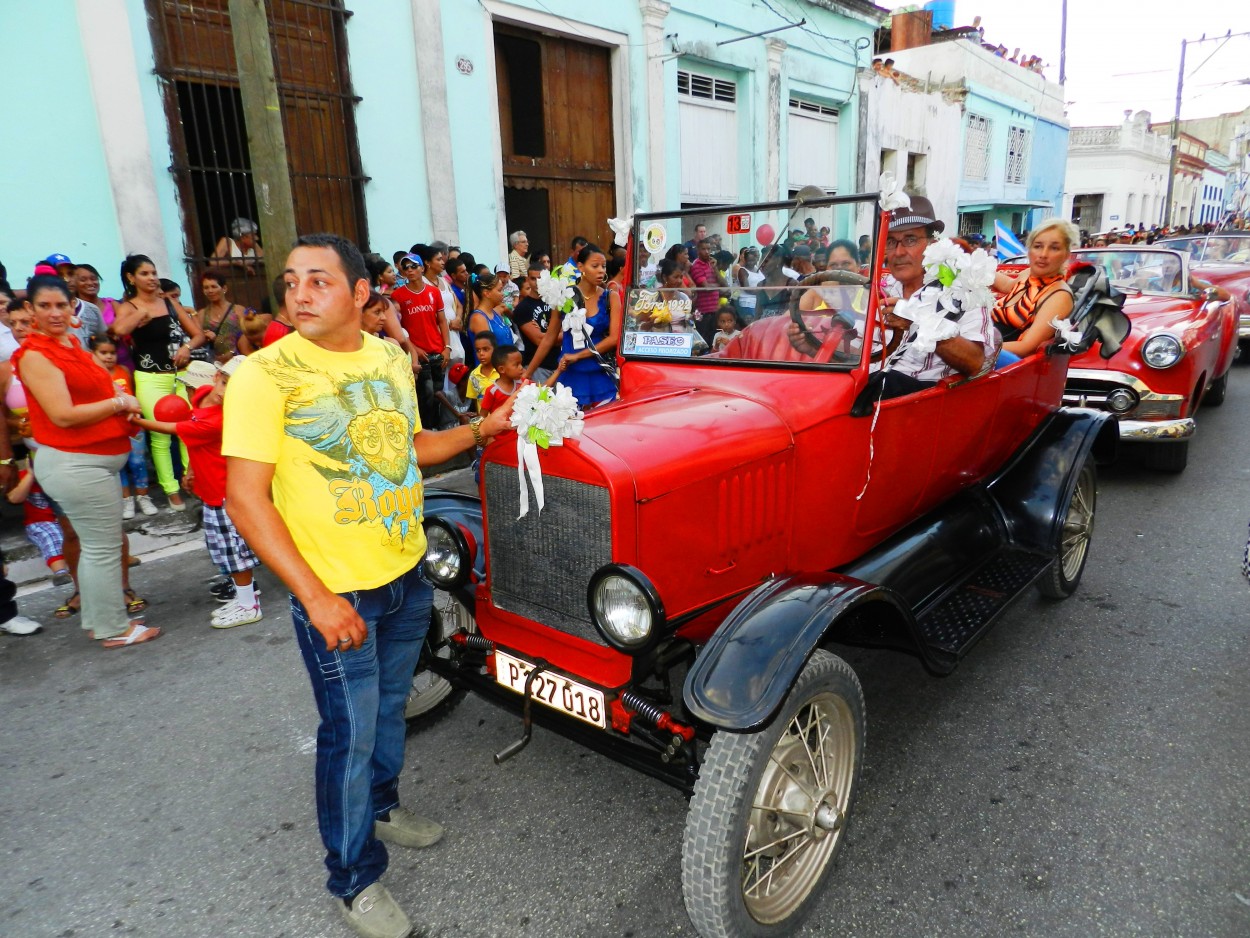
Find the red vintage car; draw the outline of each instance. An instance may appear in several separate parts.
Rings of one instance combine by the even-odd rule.
[[[1120,349],[1108,359],[1093,350],[1072,358],[1063,402],[1107,411],[1118,417],[1121,442],[1150,445],[1142,450],[1147,464],[1162,471],[1181,472],[1187,464],[1189,441],[1196,428],[1196,415],[1200,406],[1217,406],[1224,401],[1230,370],[1237,353],[1238,322],[1235,302],[1217,300],[1190,280],[1195,274],[1189,253],[1159,246],[1123,245],[1074,251],[1073,264],[1091,263],[1105,272],[1112,284],[1126,295],[1123,310],[1132,323],[1131,333]]]
[[[1227,231],[1214,233],[1208,236],[1192,236],[1168,239],[1157,242],[1157,246],[1182,251],[1190,256],[1191,273],[1200,278],[1223,288],[1230,293],[1238,314],[1238,335],[1243,358],[1250,359],[1250,232]]]
[[[1095,459],[1113,455],[1116,427],[1107,414],[1062,407],[1069,356],[1055,345],[1004,369],[942,383],[909,396],[854,406],[894,337],[883,333],[877,309],[881,251],[869,279],[845,273],[726,298],[756,315],[732,350],[752,349],[751,356],[701,355],[690,326],[691,295],[653,282],[661,253],[698,220],[721,232],[787,231],[797,210],[847,235],[866,225],[883,242],[886,222],[873,194],[639,216],[634,221],[631,286],[620,360],[620,400],[586,413],[583,435],[540,453],[546,508],[519,516],[518,446],[514,436],[496,440],[482,455],[480,499],[430,491],[426,496],[427,573],[441,593],[408,711],[414,726],[442,717],[469,690],[523,715],[523,736],[495,759],[516,755],[536,722],[677,787],[691,797],[682,854],[683,895],[694,928],[702,936],[788,935],[812,909],[841,846],[861,770],[866,725],[862,691],[839,646],[887,647],[915,657],[935,676],[950,673],[1013,600],[1036,585],[1048,597],[1065,598],[1077,588],[1088,554],[1096,503]],[[819,354],[800,355],[783,339],[790,322],[815,330],[821,320],[847,323]]]

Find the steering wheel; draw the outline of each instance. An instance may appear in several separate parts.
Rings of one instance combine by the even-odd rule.
[[[869,278],[854,271],[840,270],[830,270],[809,275],[792,288],[789,312],[792,320],[798,328],[803,338],[814,354],[818,351],[822,344],[820,339],[813,334],[804,321],[798,307],[805,288],[831,283],[850,286],[867,286],[870,282]],[[897,348],[904,334],[898,330],[890,330],[893,334],[885,345],[879,352],[871,354],[870,361],[877,362],[892,353]],[[835,352],[834,360],[845,361],[847,357],[845,352]],[[846,335],[847,340],[855,336],[854,330],[849,330]]]

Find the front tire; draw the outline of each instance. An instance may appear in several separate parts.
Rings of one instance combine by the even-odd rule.
[[[1201,402],[1203,407],[1218,407],[1224,403],[1226,396],[1231,367],[1221,377],[1212,382]]]
[[[428,656],[449,657],[450,651],[446,637],[459,630],[477,633],[475,618],[460,601],[449,593],[436,589],[427,640],[415,671],[404,714],[409,734],[423,730],[442,720],[463,700],[467,693],[464,689],[456,688],[445,678],[430,671],[428,667]]]
[[[683,845],[682,882],[687,913],[702,938],[769,938],[791,933],[812,910],[840,851],[861,768],[865,726],[863,693],[855,674],[843,660],[823,650],[815,650],[773,721],[755,734],[716,731],[709,746],[689,809]]]
[[[1190,440],[1183,440],[1178,442],[1164,443],[1154,443],[1147,446],[1145,454],[1145,465],[1152,470],[1178,474],[1186,468],[1187,464]]]
[[[1096,464],[1088,458],[1079,472],[1060,531],[1056,558],[1049,571],[1038,583],[1040,594],[1051,599],[1065,599],[1074,593],[1079,584],[1088,555],[1089,544],[1093,534],[1097,494]]]

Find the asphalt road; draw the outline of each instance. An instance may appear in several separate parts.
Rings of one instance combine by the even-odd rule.
[[[1247,627],[1250,589],[1237,570],[1250,510],[1250,366],[1237,366],[1225,407],[1203,414],[1187,471],[1176,478],[1147,472],[1129,458],[1102,474],[1096,540],[1079,594],[1057,605],[1032,597],[1017,605],[950,678],[932,679],[913,660],[888,653],[847,652],[866,690],[869,726],[862,786],[838,869],[805,936],[1250,936],[1250,750]],[[346,936],[326,897],[312,796],[315,713],[280,588],[263,576],[265,621],[223,633],[208,629],[207,556],[198,550],[144,562],[133,582],[152,602],[150,621],[169,630],[155,645],[107,653],[81,637],[74,622],[51,624],[52,591],[26,597],[23,610],[50,624],[39,637],[0,636],[0,779],[0,936],[7,938]],[[682,906],[679,867],[685,802],[678,793],[540,730],[526,752],[498,768],[490,756],[519,735],[519,720],[471,698],[437,726],[410,740],[402,798],[447,825],[446,840],[428,851],[394,851],[386,882],[427,938],[615,938],[693,935]]]

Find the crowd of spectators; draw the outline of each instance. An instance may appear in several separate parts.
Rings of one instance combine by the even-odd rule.
[[[230,613],[223,628],[254,621],[261,616],[249,573],[255,559],[231,531],[217,489],[198,463],[214,476],[220,456],[219,397],[212,392],[214,374],[225,374],[230,362],[281,340],[295,329],[281,276],[271,284],[272,295],[258,309],[231,298],[232,277],[261,275],[264,253],[255,222],[237,218],[198,272],[187,295],[144,254],[128,255],[111,285],[96,266],[57,253],[33,264],[10,280],[0,264],[0,395],[6,427],[0,455],[0,485],[11,502],[22,505],[29,540],[38,547],[57,583],[74,589],[55,613],[61,619],[83,614],[83,629],[102,641],[130,635],[126,645],[151,640],[160,630],[141,625],[139,614],[147,604],[128,587],[129,547],[119,523],[137,516],[184,511],[204,482],[210,495],[202,500],[210,552],[222,575],[211,587]],[[363,329],[401,347],[411,360],[423,426],[437,429],[460,424],[495,407],[524,379],[550,383],[589,354],[582,346],[566,348],[561,320],[539,296],[538,279],[553,267],[549,251],[531,249],[525,231],[508,237],[509,254],[498,264],[483,263],[470,253],[440,241],[418,242],[386,259],[378,254],[367,255],[371,291],[362,316]],[[59,407],[80,407],[83,393],[100,405],[88,411],[119,432],[103,446],[111,452],[76,454],[107,462],[85,486],[100,497],[86,514],[88,532],[75,530],[73,499],[57,498],[41,483],[55,468],[54,450],[64,451],[84,436],[83,424],[59,426]],[[580,236],[573,241],[570,261],[581,270],[594,269],[578,295],[591,308],[591,348],[610,357],[620,330],[622,257],[612,258]],[[61,375],[56,392],[68,387],[69,400],[34,401],[15,359],[35,339]],[[107,585],[83,584],[77,559],[87,548],[107,574]],[[33,634],[40,625],[17,615],[14,608],[0,629],[13,634]],[[592,390],[583,380],[586,407],[615,395],[596,383]],[[56,443],[36,471],[41,424]],[[595,323],[610,293],[615,329]],[[170,419],[170,398],[186,401],[186,412]],[[59,309],[41,317],[37,292]],[[116,527],[111,519],[113,501],[119,506]],[[9,610],[1,587],[0,614]],[[205,418],[211,439],[202,439]]]

